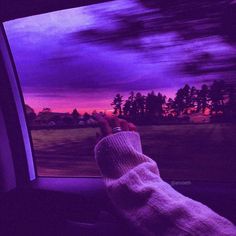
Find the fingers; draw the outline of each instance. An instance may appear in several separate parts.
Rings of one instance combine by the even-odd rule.
[[[129,126],[127,121],[122,119],[119,119],[120,123],[120,126],[123,131],[129,131]]]
[[[98,114],[96,114],[95,117],[101,130],[101,133],[103,137],[107,136],[113,133],[112,130],[113,128],[120,127],[122,131],[137,131],[137,130],[136,126],[132,123],[128,123],[126,120],[120,119],[116,116],[105,116],[105,117]],[[102,137],[97,137],[97,139],[100,139]]]
[[[132,123],[128,123],[128,125],[129,131],[133,131],[137,132],[137,127]]]
[[[116,127],[120,127],[120,121],[117,116],[106,116],[106,120],[107,120],[111,128],[112,129]]]
[[[108,119],[106,119],[103,117],[99,115],[95,115],[97,116],[95,117],[101,130],[102,136],[104,136],[104,137],[109,135],[112,134],[112,129],[109,124],[107,120]]]
[[[108,122],[112,129],[116,127],[121,127],[122,131],[137,131],[137,130],[136,126],[132,123],[128,123],[127,121],[123,119],[119,119],[119,118],[115,116],[110,116],[112,117],[107,117]]]

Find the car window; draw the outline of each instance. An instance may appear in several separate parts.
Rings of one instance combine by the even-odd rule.
[[[121,0],[43,14],[9,21],[4,23],[5,28],[17,69],[24,98],[27,119],[32,138],[38,176],[64,176],[68,177],[89,176],[99,176],[100,173],[94,158],[94,149],[99,131],[94,115],[99,112],[103,115],[112,113],[135,124],[141,136],[144,153],[157,161],[162,176],[167,179],[184,180],[234,181],[236,168],[236,126],[235,65],[236,39],[229,29],[235,27],[232,22],[236,4],[225,1],[215,1],[212,5],[182,1],[177,5],[168,5],[169,1],[147,4],[142,1]],[[191,9],[198,9],[193,13]]]

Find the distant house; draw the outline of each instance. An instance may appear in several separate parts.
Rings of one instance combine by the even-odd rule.
[[[72,118],[71,114],[67,113],[51,112],[40,112],[35,120],[35,124],[37,125],[44,126],[50,126],[50,127],[63,125],[68,124],[69,124],[71,120],[72,122]]]
[[[79,127],[80,126],[85,126],[86,125],[85,121],[81,120],[78,122]]]
[[[93,126],[96,125],[96,121],[92,118],[89,118],[87,121],[87,125]]]
[[[96,126],[96,122],[90,115],[86,113],[82,116],[79,116],[76,120],[73,114],[67,113],[53,112],[52,112],[50,108],[45,108],[40,112],[36,115],[33,110],[33,109],[28,106],[26,107],[27,111],[27,114],[34,114],[35,118],[34,116],[33,122],[30,123],[32,128],[46,128],[46,127],[50,128],[75,127],[85,127],[92,126],[92,127]]]
[[[78,125],[83,127],[84,126],[95,126],[96,125],[96,121],[92,118],[90,118],[87,120],[82,117],[84,116],[82,116],[78,123]]]

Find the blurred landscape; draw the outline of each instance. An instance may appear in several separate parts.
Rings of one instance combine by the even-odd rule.
[[[185,125],[138,126],[142,141],[144,153],[152,158],[157,162],[161,175],[164,179],[179,180],[190,180],[217,181],[221,182],[228,181],[236,181],[236,163],[235,159],[236,147],[236,124],[187,124]],[[79,177],[88,176],[99,176],[100,174],[94,158],[94,147],[96,143],[96,136],[97,128],[83,128],[79,129],[55,130],[32,130],[32,135],[37,166],[38,175],[43,176]]]
[[[185,180],[232,181],[236,180],[236,161],[235,157],[236,149],[236,99],[235,88],[228,85],[223,81],[215,81],[210,85],[203,84],[200,89],[186,85],[178,90],[174,98],[167,99],[165,95],[152,91],[146,95],[132,92],[126,100],[118,93],[110,104],[112,113],[136,124],[141,135],[144,153],[156,161],[160,169],[163,178],[175,180]],[[39,176],[62,176],[66,177],[100,176],[99,170],[96,164],[93,151],[96,144],[96,134],[99,130],[95,117],[96,112],[80,114],[75,108],[71,113],[55,113],[49,108],[45,108],[37,114],[26,104],[26,112],[33,139],[33,146]],[[106,112],[100,112],[101,115],[106,115]]]

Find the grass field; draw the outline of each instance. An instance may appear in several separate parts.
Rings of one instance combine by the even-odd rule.
[[[190,124],[186,125],[143,126],[138,128],[141,135],[144,153],[154,159],[158,164],[163,179],[189,180],[231,181],[236,181],[236,125],[228,124]],[[32,135],[37,166],[38,175],[43,176],[67,176],[71,177],[82,176],[99,176],[99,170],[94,160],[94,156],[93,149],[96,142],[96,128],[81,128],[79,129],[53,130],[33,130]]]

